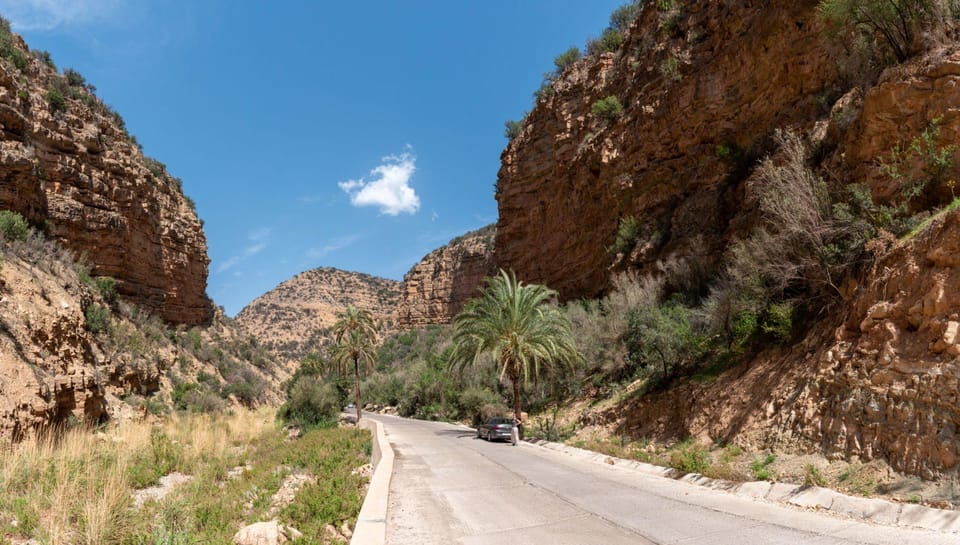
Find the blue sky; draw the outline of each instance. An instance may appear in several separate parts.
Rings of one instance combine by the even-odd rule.
[[[49,50],[58,66],[75,68],[97,87],[99,97],[119,111],[148,154],[165,163],[172,174],[181,178],[205,225],[211,261],[207,293],[232,316],[257,296],[302,271],[324,265],[398,279],[426,253],[462,233],[496,221],[497,211],[493,190],[504,140],[503,121],[518,118],[532,106],[532,95],[557,54],[602,32],[611,11],[626,0],[430,0],[333,1],[0,0],[0,11],[33,48]]]

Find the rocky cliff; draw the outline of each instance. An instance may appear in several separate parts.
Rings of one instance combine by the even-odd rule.
[[[4,34],[19,54],[20,69],[7,57],[0,65],[0,209],[15,210],[45,229],[75,254],[85,256],[94,275],[115,277],[119,293],[132,302],[155,313],[168,322],[194,325],[210,320],[212,307],[205,294],[208,263],[205,234],[190,201],[183,195],[179,181],[169,175],[161,164],[145,157],[123,127],[121,119],[94,96],[81,77],[66,78],[31,53],[19,36]]]
[[[279,384],[285,377],[264,352],[218,311],[205,295],[208,263],[205,236],[191,201],[183,194],[180,181],[169,174],[161,163],[144,156],[119,115],[99,100],[81,75],[68,69],[59,75],[48,55],[30,51],[21,38],[9,32],[9,24],[0,17],[0,210],[3,214],[0,247],[0,440],[18,439],[34,431],[78,423],[89,425],[120,417],[143,417],[176,409],[211,411],[230,406],[280,402]],[[23,216],[35,227],[28,232]]]
[[[930,147],[948,152],[943,181],[960,177],[956,144],[960,133],[960,46],[949,40],[855,87],[842,73],[836,56],[828,53],[816,1],[696,2],[648,3],[627,33],[620,53],[587,57],[566,70],[541,98],[503,154],[497,196],[500,212],[496,243],[497,260],[529,281],[540,281],[560,290],[565,300],[603,293],[613,270],[655,271],[656,262],[676,257],[699,259],[709,271],[756,225],[757,214],[746,197],[755,160],[773,151],[770,137],[777,128],[792,128],[809,136],[815,147],[809,165],[833,187],[863,182],[877,203],[891,202],[909,188],[911,175],[891,175],[891,157],[937,122],[940,131]],[[958,379],[960,280],[956,276],[960,218],[954,207],[936,213],[954,197],[955,185],[947,182],[922,193],[910,206],[917,219],[933,213],[931,222],[898,238],[883,234],[872,242],[872,266],[851,274],[836,303],[824,308],[790,347],[761,349],[711,383],[683,380],[608,410],[604,418],[634,437],[705,436],[720,442],[741,442],[764,448],[822,452],[860,460],[885,459],[894,469],[928,478],[956,476],[960,470]],[[636,217],[640,232],[624,253],[609,250],[625,217]],[[604,118],[591,111],[592,104],[608,96],[618,97],[624,112]],[[915,161],[906,170],[923,170]]]
[[[111,289],[99,289],[83,266],[57,243],[35,234],[24,240],[6,240],[0,235],[0,429],[0,442],[19,439],[50,426],[92,425],[116,418],[140,418],[169,411],[173,408],[210,411],[238,404],[249,406],[280,401],[279,384],[285,377],[271,360],[216,311],[207,327],[171,329],[161,320],[142,309],[115,299]]]
[[[519,134],[503,152],[496,193],[499,210],[496,249],[499,265],[515,270],[522,280],[542,282],[559,291],[563,299],[598,296],[608,285],[608,270],[616,258],[609,251],[622,218],[634,215],[645,226],[634,262],[642,268],[669,254],[696,252],[717,257],[725,245],[740,196],[734,181],[743,159],[763,153],[775,128],[811,123],[827,110],[838,79],[835,61],[827,54],[815,11],[817,1],[729,2],[714,0],[701,2],[675,2],[668,12],[649,1],[626,35],[620,52],[588,57],[569,67],[537,102]],[[615,120],[592,114],[593,103],[610,96],[617,97],[624,110]]]
[[[371,311],[382,324],[384,334],[392,331],[395,326],[396,310],[400,300],[401,286],[397,281],[331,268],[318,268],[301,273],[254,300],[237,314],[236,320],[242,329],[255,337],[259,343],[283,362],[291,366],[297,364],[307,353],[321,349],[332,340],[330,329],[336,320],[336,315],[350,305]]]
[[[413,328],[434,324],[449,323],[468,299],[476,296],[484,278],[495,274],[497,269],[492,240],[496,231],[495,226],[491,225],[456,238],[447,245],[437,249],[427,255],[403,277],[402,296],[397,315],[398,325],[402,328]]]

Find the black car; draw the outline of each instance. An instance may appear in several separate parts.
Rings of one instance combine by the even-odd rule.
[[[511,440],[511,432],[513,425],[513,419],[505,417],[492,417],[487,422],[480,424],[477,428],[477,438],[484,438],[489,441],[498,439]]]

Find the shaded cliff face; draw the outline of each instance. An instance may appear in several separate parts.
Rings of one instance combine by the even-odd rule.
[[[597,296],[605,290],[614,256],[609,253],[621,218],[635,215],[646,228],[634,264],[643,267],[668,254],[699,252],[707,256],[721,255],[740,197],[731,175],[738,171],[738,157],[762,152],[775,128],[814,121],[824,110],[823,99],[832,92],[837,78],[835,63],[826,53],[815,13],[816,1],[728,2],[715,0],[689,3],[663,14],[650,1],[629,31],[620,53],[582,60],[568,69],[528,116],[522,130],[503,152],[498,181],[497,260],[502,267],[513,268],[522,280],[541,282],[559,291],[563,299]],[[620,118],[607,122],[591,114],[592,103],[616,95],[625,108]]]
[[[51,234],[76,255],[85,255],[94,275],[115,277],[120,295],[173,323],[195,325],[210,320],[212,306],[205,294],[209,260],[206,253],[206,239],[200,222],[177,182],[157,164],[148,161],[96,99],[84,90],[76,92],[82,99],[64,97],[65,111],[59,111],[48,103],[48,91],[57,75],[53,70],[28,54],[29,62],[23,73],[6,60],[0,63],[0,207],[19,212],[36,224],[45,224]],[[27,52],[26,44],[16,37],[18,47]]]
[[[456,238],[447,245],[435,250],[423,258],[404,276],[401,301],[397,315],[398,325],[402,328],[414,328],[434,324],[449,323],[470,298],[476,297],[485,277],[493,276],[497,270],[493,244],[496,228],[491,225]]]
[[[382,334],[388,334],[395,326],[396,310],[400,300],[401,284],[397,281],[331,268],[318,268],[301,273],[254,300],[237,314],[236,321],[243,330],[254,337],[283,363],[290,365],[297,364],[308,352],[320,350],[332,340],[331,328],[336,320],[336,315],[351,305],[371,312],[383,324]]]

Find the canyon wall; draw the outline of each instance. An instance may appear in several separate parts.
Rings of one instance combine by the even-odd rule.
[[[668,14],[649,2],[627,33],[620,53],[588,57],[568,68],[542,97],[503,154],[497,196],[500,212],[496,243],[497,260],[529,281],[539,281],[559,290],[564,300],[603,294],[612,272],[624,269],[654,271],[656,262],[672,257],[695,258],[715,266],[738,238],[749,233],[758,218],[745,196],[756,160],[776,150],[771,137],[778,128],[796,129],[811,139],[810,167],[834,188],[863,182],[879,203],[897,197],[910,181],[891,176],[883,165],[897,145],[904,149],[937,119],[940,132],[935,147],[954,145],[960,137],[960,45],[948,41],[900,65],[886,68],[875,82],[854,84],[840,74],[841,61],[829,49],[813,1],[729,2],[683,2]],[[711,382],[686,381],[632,399],[603,413],[601,420],[618,423],[620,432],[639,437],[707,436],[715,441],[834,454],[852,459],[884,459],[897,470],[931,479],[960,472],[960,397],[960,275],[960,212],[939,210],[956,196],[954,184],[944,183],[923,195],[929,223],[899,239],[881,234],[869,247],[875,261],[841,286],[842,295],[804,328],[804,337],[789,346],[761,348]],[[633,248],[615,255],[611,249],[622,218],[637,217],[642,231]],[[616,95],[625,108],[621,116],[606,121],[591,113],[592,103]],[[956,146],[943,180],[960,178]],[[907,169],[922,170],[916,159]]]
[[[496,274],[497,267],[493,244],[496,228],[492,225],[465,234],[453,240],[447,245],[432,251],[419,262],[403,277],[402,297],[397,314],[398,325],[402,328],[414,328],[432,324],[449,323],[469,299],[477,296],[485,278]]]
[[[838,78],[835,63],[827,53],[815,13],[816,1],[731,2],[712,0],[700,2],[675,2],[676,8],[664,13],[650,1],[627,33],[620,52],[588,57],[568,68],[534,106],[517,137],[504,149],[497,187],[499,214],[496,241],[497,260],[502,267],[514,269],[522,280],[540,282],[558,290],[564,301],[604,293],[615,257],[610,251],[621,219],[634,215],[645,227],[630,264],[642,269],[666,255],[695,253],[718,257],[729,238],[741,197],[732,181],[744,159],[764,152],[775,129],[795,124],[809,124],[829,109]],[[625,111],[611,122],[591,113],[592,104],[611,95],[617,97]]]
[[[173,323],[193,325],[209,321],[213,308],[205,293],[209,261],[203,229],[191,202],[184,196],[179,181],[169,175],[159,163],[146,159],[114,115],[82,85],[66,86],[60,92],[63,108],[51,104],[53,81],[60,79],[55,70],[29,54],[25,42],[13,35],[14,43],[29,59],[23,71],[4,59],[0,67],[0,209],[15,210],[42,228],[78,256],[85,256],[93,275],[114,277],[120,295]]]

